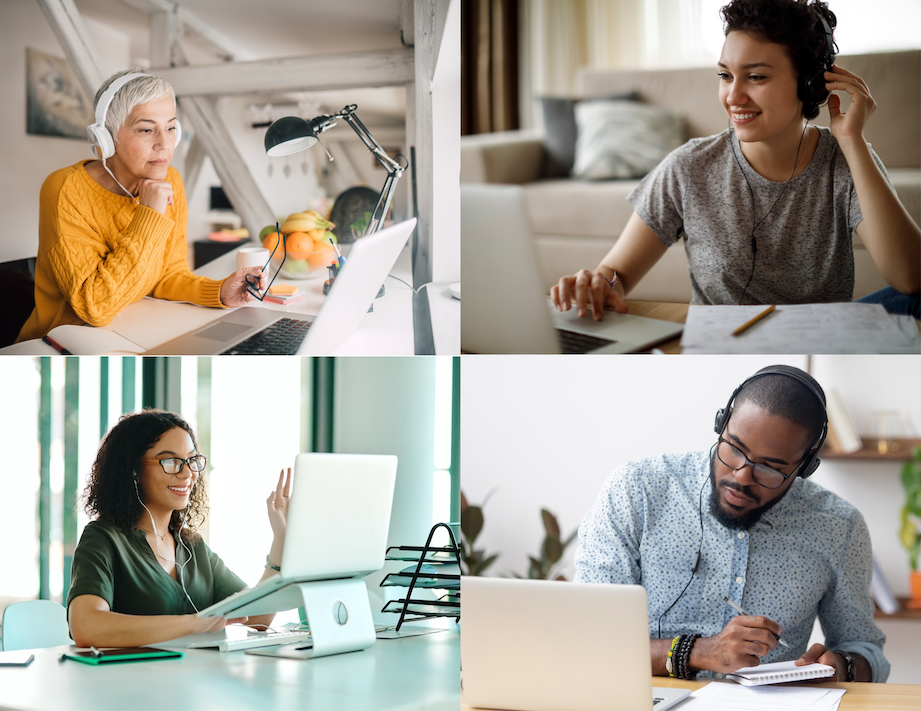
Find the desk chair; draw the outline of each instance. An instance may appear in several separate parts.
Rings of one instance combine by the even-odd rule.
[[[45,600],[33,600],[11,604],[5,608],[2,620],[2,651],[49,647],[74,643],[70,637],[65,608],[56,602]]]
[[[34,279],[36,259],[32,258],[0,263],[0,281],[7,296],[5,307],[0,310],[0,347],[4,347],[12,344],[35,307],[34,288]]]

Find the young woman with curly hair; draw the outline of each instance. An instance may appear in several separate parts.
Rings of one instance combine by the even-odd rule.
[[[833,37],[836,17],[822,0],[734,0],[721,9],[726,37],[717,69],[719,99],[730,127],[715,136],[693,139],[667,156],[627,198],[635,210],[618,241],[596,268],[561,278],[550,293],[557,310],[577,309],[577,314],[601,319],[605,306],[626,313],[625,296],[674,243],[684,239],[694,304],[784,304],[852,301],[855,279],[852,233],[856,232],[889,287],[860,301],[881,303],[891,312],[919,315],[918,293],[921,288],[921,232],[895,194],[883,164],[862,135],[876,104],[865,81],[834,62],[837,51]],[[809,124],[827,101],[830,129]],[[840,95],[845,91],[852,102],[842,113]]]
[[[195,613],[245,588],[246,584],[229,569],[196,532],[207,514],[207,497],[203,480],[206,458],[199,451],[192,427],[176,414],[152,409],[123,416],[106,436],[98,452],[83,496],[86,511],[93,519],[84,530],[74,554],[71,585],[66,602],[72,638],[78,646],[119,647],[146,645],[195,633],[218,631],[231,622],[247,622],[250,626],[269,627],[274,615],[228,620],[222,617],[198,618]],[[274,535],[263,579],[277,574],[285,535],[292,470],[280,474],[277,488],[267,498],[268,516]]]

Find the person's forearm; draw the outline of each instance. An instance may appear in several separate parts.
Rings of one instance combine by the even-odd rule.
[[[191,615],[132,615],[100,610],[82,612],[80,621],[71,620],[71,633],[77,647],[128,647],[148,645],[173,639],[194,633],[195,629],[195,617]]]
[[[652,672],[652,676],[668,676],[668,672],[666,666],[666,662],[672,639],[656,639],[654,638],[650,640]]]
[[[890,286],[903,293],[910,294],[917,293],[921,287],[921,228],[914,222],[873,159],[868,146],[864,139],[851,142],[839,142],[851,172],[863,219],[858,233],[879,271]]]
[[[245,625],[256,627],[262,629],[270,627],[274,619],[275,613],[256,616],[251,616]],[[275,565],[280,567],[283,547],[283,541],[274,540],[268,556],[270,562]],[[262,576],[259,581],[260,583],[265,580],[279,574],[279,572],[270,567],[266,567]]]

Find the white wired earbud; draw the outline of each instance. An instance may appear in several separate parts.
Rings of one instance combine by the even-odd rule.
[[[183,576],[184,568],[192,558],[192,554],[190,550],[182,540],[182,530],[189,506],[188,504],[182,518],[180,525],[179,542],[174,553],[174,562],[178,569],[178,576],[185,596],[197,613],[200,611],[191,598],[185,586]],[[134,483],[139,502],[147,511],[150,518],[155,536],[155,544],[157,548],[157,552],[162,559],[166,560],[159,548],[159,535],[157,531],[155,522],[151,512],[140,497],[137,482],[137,474],[135,471],[134,476]],[[185,563],[179,564],[178,557],[179,543],[186,550],[188,557]]]

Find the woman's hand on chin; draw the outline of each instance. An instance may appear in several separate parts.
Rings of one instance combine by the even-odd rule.
[[[139,185],[138,202],[165,215],[166,207],[173,204],[173,185],[167,181],[163,181],[147,179],[141,179]]]

